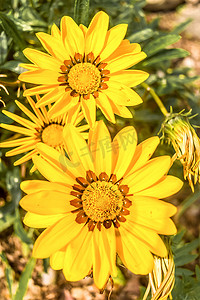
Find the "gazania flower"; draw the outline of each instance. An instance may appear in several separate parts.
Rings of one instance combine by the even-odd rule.
[[[126,118],[132,117],[132,115],[126,106],[133,106],[143,102],[138,94],[130,88],[133,87],[144,81],[149,76],[146,72],[135,70],[126,70],[145,58],[146,54],[142,52],[139,44],[134,43],[132,44],[127,40],[123,40],[127,30],[127,24],[119,24],[108,31],[109,18],[107,14],[101,11],[96,14],[92,20],[88,28],[82,25],[78,26],[70,17],[66,16],[62,18],[59,31],[56,25],[52,26],[51,34],[41,33],[37,33],[38,38],[49,54],[44,53],[33,49],[24,49],[24,55],[34,64],[23,64],[22,66],[30,71],[19,75],[20,80],[39,85],[24,92],[25,97],[36,94],[45,94],[37,104],[37,107],[42,107],[50,103],[55,102],[49,112],[49,117],[55,117],[68,111],[70,115],[83,109],[82,110],[87,121],[92,128],[96,119],[96,106],[100,108],[103,113],[108,120],[115,123],[114,113]]]
[[[23,208],[28,211],[23,222],[29,227],[46,228],[36,241],[33,250],[33,257],[42,258],[50,257],[50,263],[53,269],[62,269],[67,280],[75,281],[83,278],[92,272],[95,284],[99,289],[103,289],[110,276],[116,276],[116,253],[118,254],[126,267],[136,274],[147,274],[151,272],[154,264],[153,253],[162,257],[167,256],[167,250],[159,234],[167,235],[176,234],[176,228],[170,217],[176,213],[176,209],[173,205],[157,199],[169,196],[177,192],[183,184],[178,178],[166,175],[171,165],[171,159],[167,155],[149,160],[159,142],[159,138],[155,137],[148,139],[137,146],[137,137],[134,127],[127,127],[118,132],[112,143],[108,130],[101,120],[89,133],[89,140],[88,144],[71,124],[67,125],[64,130],[64,142],[70,159],[63,156],[53,148],[43,144],[38,144],[38,150],[41,155],[36,155],[33,160],[40,173],[50,181],[35,180],[22,182],[21,188],[27,195],[19,202]]]
[[[198,181],[200,184],[200,140],[191,124],[190,124],[189,120],[192,116],[191,117],[191,112],[185,113],[171,113],[166,119],[163,125],[163,131],[164,137],[168,143],[171,143],[176,153],[176,158],[182,163],[183,167],[184,174],[184,178],[188,180],[188,181],[193,192],[194,190],[194,186]]]
[[[8,140],[0,143],[0,148],[15,147],[6,153],[6,156],[10,156],[27,153],[15,162],[14,165],[18,165],[23,163],[31,159],[34,154],[38,153],[36,146],[40,141],[52,147],[61,152],[65,152],[63,150],[64,145],[63,140],[63,129],[66,123],[71,122],[76,126],[83,119],[83,115],[81,112],[78,117],[74,116],[70,118],[65,114],[59,117],[55,118],[49,118],[47,113],[48,111],[45,107],[40,109],[36,108],[36,104],[31,97],[26,97],[33,110],[33,113],[22,104],[16,100],[16,103],[21,110],[28,116],[30,120],[21,117],[17,115],[6,110],[2,111],[4,114],[18,123],[23,126],[18,126],[6,124],[0,124],[1,127],[6,129],[17,133],[21,137]],[[81,133],[84,138],[88,138],[88,133],[81,132],[89,129],[88,125],[78,126],[77,128]],[[37,100],[41,100],[39,96],[37,96]]]

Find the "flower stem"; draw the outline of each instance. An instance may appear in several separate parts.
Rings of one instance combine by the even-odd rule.
[[[142,83],[142,85],[152,96],[155,101],[159,107],[164,116],[167,116],[169,114],[166,109],[161,100],[155,92],[154,89],[151,88],[148,84],[144,83]]]

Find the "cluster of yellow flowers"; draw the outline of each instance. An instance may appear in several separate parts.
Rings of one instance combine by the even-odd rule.
[[[18,165],[32,159],[34,164],[32,171],[36,169],[48,180],[31,180],[22,182],[21,187],[26,194],[19,203],[27,212],[23,222],[28,226],[45,229],[36,241],[33,250],[33,256],[37,258],[50,258],[50,265],[54,270],[62,269],[67,280],[77,281],[92,273],[96,286],[100,289],[104,288],[109,278],[117,276],[116,259],[117,254],[128,269],[136,274],[147,274],[152,272],[154,267],[154,256],[166,257],[168,252],[164,243],[159,235],[172,235],[176,233],[176,228],[170,217],[176,213],[176,207],[160,199],[170,196],[179,191],[182,186],[181,180],[167,173],[172,163],[170,156],[151,158],[159,142],[159,138],[154,136],[137,145],[137,134],[132,126],[124,127],[112,140],[109,132],[103,121],[96,121],[96,106],[110,122],[115,123],[115,114],[125,118],[132,118],[131,114],[127,107],[142,103],[141,97],[131,88],[147,79],[148,75],[145,71],[128,69],[146,57],[139,45],[124,39],[128,26],[124,24],[118,25],[108,30],[109,16],[101,11],[94,16],[88,28],[82,25],[78,26],[70,17],[63,17],[59,28],[53,24],[50,34],[38,33],[37,36],[48,54],[32,49],[25,49],[24,54],[33,64],[22,64],[28,71],[21,74],[19,80],[37,85],[24,91],[32,111],[16,100],[17,105],[30,120],[7,111],[3,113],[23,126],[0,124],[3,128],[16,132],[19,137],[1,143],[0,147],[14,147],[6,156],[27,153],[14,163]],[[78,125],[84,118],[88,125]],[[31,96],[36,95],[36,102]]]

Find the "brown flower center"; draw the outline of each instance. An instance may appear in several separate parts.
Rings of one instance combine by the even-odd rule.
[[[126,209],[132,205],[131,201],[127,198],[129,189],[127,185],[122,185],[121,183],[123,179],[117,181],[117,177],[113,173],[110,177],[104,172],[97,177],[94,172],[90,171],[86,171],[86,178],[80,177],[76,178],[77,183],[73,187],[73,191],[71,191],[71,195],[75,196],[76,198],[70,201],[71,205],[76,207],[77,209],[71,212],[77,213],[76,222],[80,224],[81,223],[87,223],[90,231],[94,229],[96,225],[99,230],[101,230],[101,224],[106,228],[110,228],[113,224],[117,228],[120,226],[120,222],[125,222],[126,220],[125,216],[129,214],[129,210]]]
[[[109,88],[105,82],[109,80],[108,74],[111,73],[107,70],[105,68],[107,64],[100,61],[100,57],[99,56],[95,58],[92,52],[85,56],[83,56],[77,52],[74,57],[69,60],[65,60],[63,65],[60,67],[62,76],[57,77],[59,81],[61,86],[65,86],[65,90],[66,92],[70,91],[70,95],[74,97],[81,96],[85,99],[89,99],[91,93],[96,99],[99,95],[100,91]]]
[[[51,124],[44,128],[41,134],[41,138],[42,142],[43,142],[48,145],[55,148],[62,145],[63,143],[63,126],[58,124]]]

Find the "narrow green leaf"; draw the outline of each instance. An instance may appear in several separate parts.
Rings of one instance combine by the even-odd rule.
[[[23,300],[25,294],[27,289],[29,278],[30,280],[31,275],[35,265],[36,260],[33,258],[31,258],[27,264],[20,278],[18,288],[16,293],[14,297],[14,300]]]
[[[13,272],[11,267],[10,266],[4,253],[2,253],[4,252],[0,253],[0,256],[2,260],[6,265],[6,269],[5,272],[6,278],[8,285],[9,292],[12,300],[13,298],[12,292],[13,278],[13,274],[12,274]]]
[[[18,30],[15,24],[7,15],[2,12],[0,12],[0,21],[1,19],[3,29],[4,29],[8,36],[12,37],[16,45],[22,50],[23,50],[26,46],[23,39],[21,38],[21,34]]]
[[[133,35],[128,36],[129,41],[132,42],[139,43],[143,41],[145,41],[153,36],[155,33],[152,29],[148,28],[138,31],[137,32],[132,34]]]
[[[88,24],[89,9],[89,5],[90,1],[88,0],[75,0],[74,5],[74,18],[77,24],[83,24],[87,26]]]
[[[0,212],[0,232],[4,231],[6,229],[11,226],[14,222],[15,220],[15,215],[11,213],[7,213],[3,214],[1,210]]]
[[[188,18],[187,20],[179,24],[173,29],[172,33],[175,34],[179,34],[184,31],[184,30],[193,20],[192,18]]]
[[[157,37],[157,38],[149,42],[143,49],[145,53],[146,53],[148,57],[153,55],[161,50],[166,48],[168,46],[178,41],[181,37],[178,35],[172,34],[168,34],[166,35]]]
[[[192,194],[183,201],[181,205],[178,213],[178,217],[180,218],[180,217],[188,208],[189,207],[196,201],[199,199],[200,195],[200,189],[196,189],[198,190],[193,194]]]
[[[185,50],[180,48],[175,48],[177,49],[167,49],[162,51],[157,55],[153,56],[148,59],[148,58],[143,62],[143,66],[148,66],[160,63],[162,61],[168,61],[173,59],[182,58],[188,56],[190,54],[189,52]]]
[[[22,241],[23,242],[30,245],[32,244],[32,240],[29,237],[27,233],[24,229],[22,224],[21,221],[19,213],[19,209],[17,207],[16,209],[16,218],[14,222],[14,231],[15,233]]]
[[[188,254],[188,253],[177,257],[175,256],[174,260],[176,267],[178,266],[182,266],[195,260],[198,256],[198,254]]]
[[[1,32],[0,37],[0,64],[3,64],[6,59],[8,52],[7,38],[6,37],[5,32]]]

